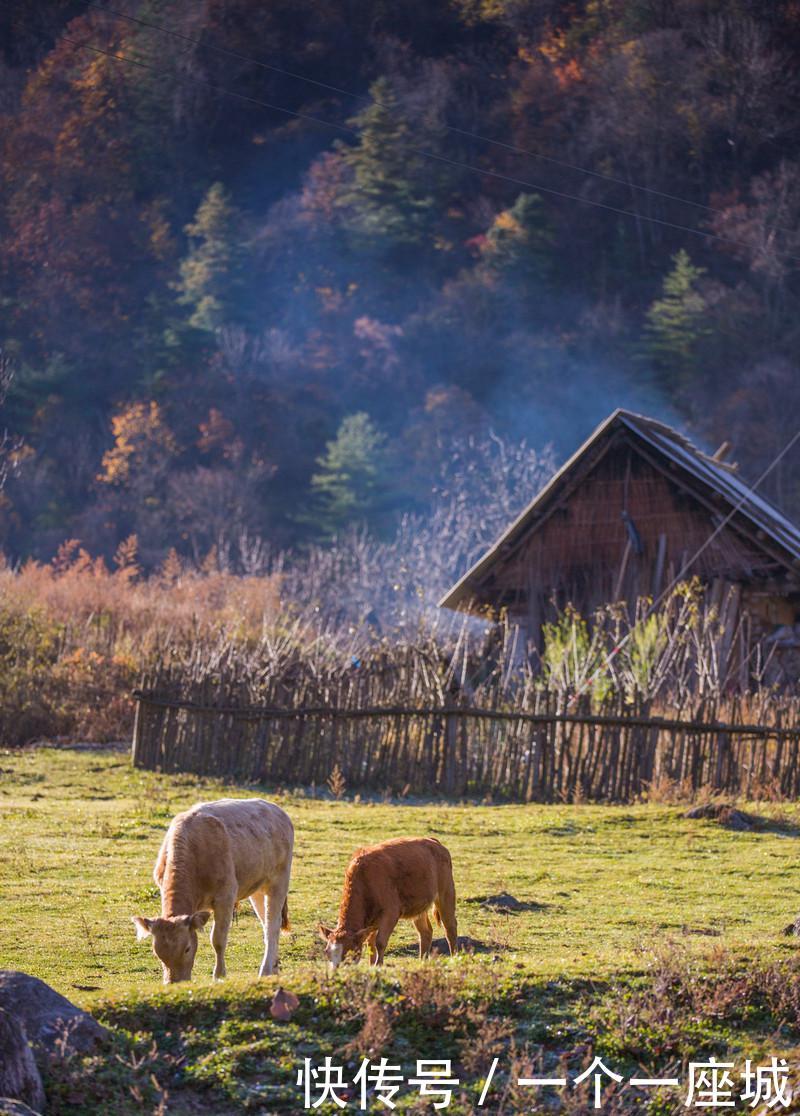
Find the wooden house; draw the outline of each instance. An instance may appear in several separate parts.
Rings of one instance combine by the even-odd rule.
[[[623,600],[631,609],[639,597],[657,598],[680,574],[699,577],[729,631],[739,630],[743,659],[753,640],[765,640],[786,651],[800,644],[800,530],[763,497],[751,490],[724,459],[724,447],[712,457],[700,451],[678,432],[663,423],[619,409],[609,416],[554,476],[496,542],[441,600],[442,607],[479,612],[507,610],[511,619],[523,627],[532,643],[540,644],[541,625],[569,603],[588,618],[598,606]]]

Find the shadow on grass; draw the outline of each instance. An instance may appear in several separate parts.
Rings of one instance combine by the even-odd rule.
[[[464,936],[458,935],[458,949],[460,953],[471,954],[497,954],[508,950],[509,946],[504,946],[494,942],[484,942],[466,935]],[[435,938],[432,943],[432,956],[449,956],[449,948],[445,938]],[[418,943],[410,942],[392,951],[401,956],[418,956]]]

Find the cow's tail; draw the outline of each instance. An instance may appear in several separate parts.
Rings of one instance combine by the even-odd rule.
[[[281,915],[281,928],[282,932],[287,933],[290,931],[291,927],[288,909],[288,896],[284,898]]]

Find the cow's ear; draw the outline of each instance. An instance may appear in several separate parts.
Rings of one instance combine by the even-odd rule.
[[[192,929],[199,930],[203,928],[211,917],[211,912],[207,911],[200,911],[189,917],[188,924]]]
[[[327,927],[320,922],[318,925],[318,932],[321,939],[326,942],[330,939],[333,934],[333,930]]]
[[[155,920],[133,915],[132,920],[136,928],[136,932],[137,940],[141,941],[152,933],[152,927]]]

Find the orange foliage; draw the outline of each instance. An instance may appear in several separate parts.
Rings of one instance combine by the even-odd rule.
[[[574,55],[570,56],[566,32],[562,30],[551,30],[538,45],[538,51],[551,65],[553,74],[559,87],[564,90],[582,80],[584,76],[582,68],[578,60]],[[525,61],[532,61],[532,55],[529,51]]]
[[[279,611],[279,579],[275,577],[245,577],[219,571],[209,562],[204,573],[184,569],[173,550],[167,557],[161,571],[146,579],[136,579],[131,572],[135,566],[135,535],[120,546],[118,561],[124,563],[112,573],[101,558],[91,558],[76,539],[63,544],[52,564],[29,561],[20,569],[0,568],[0,597],[6,610],[22,613],[34,607],[54,622],[68,626],[65,653],[79,649],[141,665],[164,638],[225,632],[247,639],[260,637],[264,624],[274,621]]]
[[[125,407],[112,417],[112,432],[114,436],[114,446],[104,454],[102,461],[103,472],[98,475],[98,480],[109,485],[120,485],[127,482],[133,469],[152,454],[170,455],[175,452],[176,444],[173,435],[164,422],[159,404],[151,400],[149,404],[137,402]]]
[[[218,571],[210,562],[206,573],[185,570],[174,551],[169,554],[161,571],[147,579],[137,578],[136,540],[134,535],[121,545],[116,561],[119,567],[112,573],[101,558],[92,558],[76,539],[65,542],[51,565],[30,561],[17,571],[0,561],[0,633],[15,639],[14,679],[0,709],[0,737],[7,742],[25,742],[34,738],[123,739],[131,731],[133,706],[129,695],[145,668],[164,653],[165,648],[220,636],[252,644],[280,620],[279,577],[240,577]],[[27,632],[39,633],[37,646],[23,635]]]

